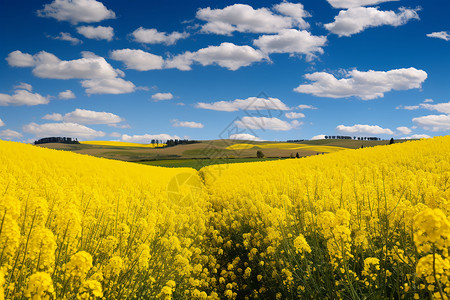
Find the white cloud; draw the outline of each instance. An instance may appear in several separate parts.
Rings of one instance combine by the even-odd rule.
[[[75,111],[67,113],[63,116],[62,115],[62,120],[67,123],[90,124],[115,124],[124,121],[121,117],[112,113],[104,112],[99,112],[82,109],[76,109]],[[58,115],[57,113],[52,115]]]
[[[106,78],[104,79],[97,79],[85,80],[81,82],[82,86],[85,88],[88,95],[93,94],[121,94],[134,92],[136,90],[136,86],[130,81],[123,80],[122,78]]]
[[[236,140],[241,140],[258,141],[265,141],[260,138],[250,134],[246,133],[241,133],[239,134],[233,134],[229,136],[229,139]]]
[[[292,120],[290,124],[291,124],[292,128],[297,128],[302,125],[304,124],[304,123],[297,120]]]
[[[333,23],[325,24],[325,28],[331,32],[340,36],[350,36],[360,32],[370,27],[376,27],[384,25],[399,26],[406,24],[410,19],[419,19],[417,12],[417,10],[412,9],[400,8],[398,13],[391,11],[381,11],[374,7],[357,7],[346,10],[341,10]]]
[[[155,102],[158,101],[170,100],[173,99],[174,96],[170,92],[168,93],[157,93],[151,96],[151,97]]]
[[[164,59],[160,56],[155,55],[141,50],[125,49],[115,50],[111,52],[110,57],[115,60],[121,61],[126,64],[127,69],[132,69],[140,71],[145,71],[158,69],[162,69],[164,64]]]
[[[2,120],[1,118],[0,120],[0,127],[5,126],[5,124]]]
[[[446,41],[450,41],[450,32],[446,31],[442,31],[440,32],[435,32],[428,34],[427,33],[427,37],[437,38],[442,39]]]
[[[74,99],[76,97],[74,93],[70,90],[66,90],[66,91],[61,92],[58,94],[58,98],[61,99],[65,100],[70,99]]]
[[[64,79],[88,79],[111,78],[117,77],[120,72],[116,71],[105,59],[90,52],[82,52],[82,57],[84,58],[73,60],[61,60],[53,54],[43,51],[33,56],[35,62],[35,66],[33,70],[34,75],[41,78]]]
[[[420,106],[419,105],[407,106],[400,105],[395,108],[397,109],[413,110],[416,110],[420,108]]]
[[[115,14],[112,10],[108,10],[101,2],[94,0],[54,0],[52,3],[44,5],[43,9],[37,11],[39,17],[53,18],[59,21],[67,21],[73,24],[99,22],[106,19],[115,19]]]
[[[303,113],[291,112],[285,114],[286,118],[293,119],[303,118],[306,116]]]
[[[172,126],[175,127],[179,127],[196,128],[203,128],[204,126],[202,123],[190,121],[186,121],[172,120]]]
[[[22,53],[21,51],[17,50],[8,54],[8,56],[6,59],[9,65],[15,67],[31,67],[35,65],[35,62],[33,56],[27,53]]]
[[[48,104],[50,100],[49,101],[49,97],[45,97],[37,93],[32,93],[26,90],[15,90],[13,95],[4,94],[0,93],[0,106],[4,106],[13,105],[18,106],[25,105],[30,106],[44,104]]]
[[[264,129],[278,131],[285,131],[290,130],[294,127],[289,123],[274,117],[270,118],[264,117],[250,117],[246,116],[239,120],[235,121],[235,123],[239,128],[250,129]]]
[[[31,85],[27,83],[22,82],[12,88],[17,89],[19,89],[26,90],[30,92],[32,91],[32,85]]]
[[[253,42],[254,45],[260,48],[263,52],[268,54],[273,53],[281,53],[302,54],[306,55],[307,59],[311,59],[317,55],[315,54],[321,54],[324,52],[322,48],[326,44],[327,40],[326,36],[314,36],[306,30],[284,29],[275,35],[265,35],[261,36]]]
[[[450,102],[446,102],[448,103],[440,103],[432,104],[424,103],[420,104],[420,107],[425,109],[439,111],[437,112],[448,114],[450,114]]]
[[[90,39],[103,40],[112,41],[112,40],[114,36],[114,30],[112,27],[98,26],[97,27],[91,26],[79,26],[81,27],[77,27],[77,32],[85,37]]]
[[[75,37],[71,36],[71,34],[66,32],[59,32],[61,33],[57,36],[53,37],[50,37],[56,40],[68,41],[69,42],[73,45],[82,44],[83,42],[79,39]]]
[[[398,0],[326,0],[335,8],[351,8],[365,6],[370,6],[385,2],[400,1]]]
[[[301,85],[294,89],[295,92],[310,94],[321,97],[342,98],[354,96],[366,100],[376,99],[384,96],[384,93],[393,90],[406,90],[420,87],[427,77],[426,71],[416,69],[411,67],[411,68],[396,69],[388,71],[376,71],[370,70],[366,72],[355,70],[357,69],[346,72],[345,78],[337,79],[334,75],[324,72],[317,72],[310,74],[306,74],[304,77],[314,83]]]
[[[274,9],[283,15],[291,17],[299,28],[304,29],[309,28],[309,23],[308,23],[303,19],[311,16],[304,8],[303,4],[299,3],[292,3],[285,1],[283,1],[283,2],[274,6]]]
[[[301,104],[296,107],[297,108],[302,110],[305,109],[310,109],[315,110],[318,108],[311,105],[307,105]]]
[[[0,132],[0,138],[7,140],[17,139],[22,137],[23,135],[20,133],[19,132],[8,129],[1,131]]]
[[[437,131],[445,131],[450,130],[450,115],[447,115],[444,114],[440,115],[430,115],[414,118],[411,120],[419,126],[427,130],[436,132]]]
[[[406,135],[411,133],[413,131],[410,128],[403,126],[395,128],[398,129],[396,130],[403,134],[407,134]]]
[[[319,135],[314,136],[310,139],[312,140],[316,140],[325,139],[325,135],[321,134]]]
[[[270,97],[266,99],[264,98],[250,97],[246,99],[236,99],[232,101],[221,101],[209,103],[200,102],[196,104],[195,108],[210,109],[208,110],[224,111],[231,112],[241,110],[290,110],[282,101],[276,98],[272,98]]]
[[[180,139],[180,137],[176,135],[162,134],[154,134],[134,135],[130,136],[130,135],[125,134],[121,136],[121,140],[125,142],[144,143],[149,143],[154,139],[166,141],[170,139]]]
[[[387,128],[383,128],[377,125],[365,125],[357,124],[352,126],[338,125],[336,128],[336,130],[342,133],[351,134],[357,133],[366,134],[371,134],[375,135],[380,134],[388,134],[392,135],[393,134],[392,130],[391,130]]]
[[[131,35],[133,36],[135,41],[143,43],[154,44],[162,44],[171,45],[175,44],[179,39],[185,39],[189,37],[189,33],[183,32],[184,33],[177,32],[173,32],[169,34],[165,32],[160,32],[156,29],[147,29],[140,27],[134,31]]]
[[[117,132],[113,132],[109,134],[110,137],[114,137],[117,138],[121,137],[121,134]]]
[[[285,16],[275,14],[267,8],[263,8],[255,9],[249,5],[241,4],[236,4],[220,9],[203,8],[198,10],[196,16],[197,18],[207,22],[201,27],[201,32],[225,35],[230,35],[235,31],[241,32],[262,33],[276,33],[283,29],[291,28],[295,26],[302,28],[307,28],[307,24],[302,18],[310,15],[302,9],[304,6],[286,2],[284,2],[274,7]]]
[[[47,114],[43,117],[41,118],[45,120],[61,121],[63,120],[63,116],[61,114],[57,113],[53,113],[51,114]]]
[[[89,139],[106,136],[104,132],[95,130],[86,126],[74,123],[49,123],[41,124],[31,123],[23,126],[23,131],[27,133],[33,134],[37,137],[60,136],[67,136],[80,139]]]
[[[430,99],[426,99],[425,98],[424,103],[431,103],[435,101],[431,99]]]
[[[259,62],[267,57],[260,51],[248,46],[238,46],[232,43],[225,42],[217,46],[210,46],[206,48],[203,48],[195,52],[190,52],[188,51],[183,54],[178,55],[166,61],[166,68],[177,68],[181,70],[191,70],[191,65],[195,62],[199,63],[203,66],[212,65],[216,64],[227,69],[234,71],[242,67],[248,66],[255,62]]]
[[[431,136],[424,134],[413,134],[415,135],[404,137],[400,138],[402,139],[416,139],[431,138]]]

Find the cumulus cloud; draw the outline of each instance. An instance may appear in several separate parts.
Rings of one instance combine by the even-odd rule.
[[[283,2],[274,6],[274,9],[283,15],[291,17],[293,19],[293,23],[300,28],[304,29],[309,28],[309,23],[308,23],[303,19],[311,16],[304,8],[303,4],[299,3],[292,3],[285,1],[283,1]]]
[[[63,115],[62,115],[58,113],[54,113],[50,114],[46,114],[43,118],[42,116],[42,119],[47,120],[58,121],[62,121],[63,119]]]
[[[284,29],[275,35],[265,35],[261,36],[253,42],[254,45],[260,48],[263,52],[268,54],[275,53],[282,53],[301,54],[306,55],[307,59],[311,59],[318,54],[323,54],[323,50],[322,47],[326,45],[327,40],[326,36],[314,36],[306,30]]]
[[[1,118],[0,120],[0,127],[5,126],[5,124],[2,120]]]
[[[418,105],[406,106],[400,105],[395,108],[397,109],[413,110],[416,110],[420,108],[420,106]]]
[[[450,41],[450,32],[446,31],[442,31],[440,32],[435,32],[428,34],[427,33],[427,37],[437,38],[442,39],[446,41]]]
[[[375,135],[380,134],[388,134],[392,135],[393,131],[387,128],[383,128],[377,125],[365,125],[357,124],[352,126],[338,125],[336,128],[337,131],[342,133],[351,134],[359,133],[364,134],[371,134]]]
[[[15,90],[12,95],[4,94],[0,93],[0,106],[7,106],[11,105],[18,106],[24,105],[31,106],[43,104],[48,104],[50,100],[49,101],[49,97],[45,97],[37,93],[32,93],[27,90]]]
[[[154,44],[161,44],[172,45],[176,43],[179,39],[185,39],[189,37],[189,33],[183,32],[184,33],[177,32],[173,32],[169,34],[165,32],[160,32],[156,29],[147,29],[140,27],[134,31],[131,35],[133,36],[134,40],[141,43]]]
[[[297,108],[302,110],[306,109],[310,109],[315,110],[318,108],[311,105],[307,105],[301,104],[296,107]]]
[[[425,98],[424,103],[431,103],[435,101],[431,99],[430,99],[426,99]]]
[[[327,30],[339,36],[350,36],[360,32],[370,27],[376,27],[384,25],[388,25],[397,27],[405,24],[412,19],[420,19],[417,13],[417,9],[412,9],[400,8],[398,13],[391,11],[381,11],[374,7],[354,7],[347,10],[341,10],[335,18],[334,22],[324,25]]]
[[[437,112],[448,114],[450,114],[450,102],[446,102],[448,103],[440,103],[432,104],[424,103],[420,104],[420,107],[425,109],[439,111]]]
[[[154,139],[165,141],[169,140],[170,139],[180,139],[180,137],[176,135],[162,134],[154,134],[134,135],[130,136],[130,135],[125,134],[121,136],[121,140],[125,142],[144,143],[149,143]]]
[[[73,24],[99,22],[106,19],[115,19],[115,14],[112,10],[108,10],[103,4],[104,3],[94,0],[54,0],[52,3],[44,5],[43,9],[37,11],[39,17],[53,18],[59,21],[67,21]]]
[[[172,126],[175,127],[179,127],[196,128],[203,128],[204,126],[202,123],[190,121],[186,121],[172,120]]]
[[[201,28],[201,32],[225,35],[230,35],[235,31],[240,32],[263,33],[276,33],[283,29],[291,28],[295,26],[302,28],[306,28],[310,25],[302,19],[310,15],[304,10],[303,5],[285,2],[275,6],[274,9],[283,15],[276,14],[267,8],[261,8],[257,9],[245,4],[236,4],[228,6],[222,9],[212,9],[209,7],[197,10],[196,18],[206,22]]]
[[[325,139],[325,135],[323,134],[318,135],[314,136],[310,139],[312,140],[316,140]]]
[[[112,41],[112,40],[114,36],[114,30],[112,27],[98,26],[97,27],[91,26],[79,26],[81,27],[77,27],[77,32],[85,37],[90,39],[103,40]]]
[[[73,60],[61,60],[53,54],[43,51],[33,56],[35,61],[35,66],[33,70],[34,75],[41,78],[64,79],[88,79],[111,78],[118,76],[119,74],[105,59],[90,52],[82,52],[82,58]]]
[[[174,95],[173,97],[172,93],[168,92],[169,93],[157,93],[151,96],[151,97],[155,102],[160,101],[169,100],[173,99]]]
[[[82,44],[83,42],[79,39],[75,37],[71,36],[71,34],[66,32],[60,32],[60,34],[58,36],[50,37],[56,40],[68,41],[69,42],[73,45]]]
[[[415,123],[426,130],[437,132],[435,131],[445,131],[450,130],[450,115],[443,114],[441,115],[430,115],[414,118],[411,120]]]
[[[122,78],[107,78],[103,79],[97,79],[85,80],[81,82],[82,86],[86,89],[86,93],[89,95],[94,94],[121,94],[134,92],[136,90],[136,86],[130,81],[123,80]]]
[[[280,131],[285,131],[293,129],[293,126],[287,122],[274,117],[270,118],[264,117],[250,117],[246,116],[241,119],[234,122],[239,128],[248,129],[258,129]]]
[[[15,89],[19,89],[26,90],[30,92],[32,91],[32,85],[27,83],[22,82],[18,84],[13,87]]]
[[[120,61],[126,64],[127,69],[132,69],[140,71],[145,71],[158,69],[162,69],[164,65],[164,59],[160,56],[149,53],[142,50],[126,49],[122,49],[120,50],[115,50],[111,52],[110,57],[115,60]]]
[[[74,93],[70,90],[66,90],[66,91],[61,92],[58,94],[58,98],[63,100],[74,99],[76,97]]]
[[[22,137],[24,136],[20,133],[16,131],[8,129],[1,131],[0,132],[0,138],[7,140],[17,139]]]
[[[310,74],[306,74],[305,78],[313,82],[313,83],[301,85],[294,89],[295,92],[310,94],[321,97],[342,98],[354,96],[366,100],[376,99],[384,96],[384,93],[393,90],[406,90],[420,87],[427,77],[426,71],[416,69],[411,67],[411,68],[396,69],[388,71],[376,71],[370,70],[366,72],[355,70],[346,72],[345,78],[337,79],[334,75],[324,72],[317,72]]]
[[[35,62],[33,56],[27,53],[22,53],[21,51],[17,50],[8,54],[7,58],[6,59],[9,65],[15,67],[31,67],[35,65]]]
[[[199,63],[203,66],[212,65],[218,65],[228,69],[234,71],[242,67],[248,66],[253,63],[261,61],[267,57],[260,51],[248,46],[239,46],[232,43],[225,42],[217,46],[210,46],[206,48],[203,48],[195,52],[190,52],[188,51],[182,54],[176,56],[166,61],[166,68],[176,68],[182,70],[191,70],[191,66],[194,62]]]
[[[303,113],[291,112],[285,114],[286,118],[293,119],[303,118],[306,116]]]
[[[406,135],[411,133],[413,131],[410,128],[403,126],[399,127],[397,127],[396,130],[402,134],[406,134]]]
[[[229,136],[229,139],[236,140],[241,140],[258,141],[265,141],[260,138],[250,134],[246,133],[240,133],[238,134],[233,134]]]
[[[370,6],[378,4],[385,2],[400,1],[398,0],[326,0],[335,8],[351,8],[365,6]]]
[[[33,134],[37,137],[60,136],[67,136],[80,139],[90,139],[105,136],[105,133],[101,131],[97,131],[91,128],[75,123],[54,123],[36,124],[34,122],[23,126],[23,131],[27,133]]]
[[[224,111],[231,112],[241,110],[290,110],[280,99],[268,97],[270,98],[265,98],[250,97],[246,99],[237,99],[230,101],[220,101],[216,102],[208,103],[201,102],[197,103],[195,107],[205,109],[220,111]]]
[[[89,110],[81,109],[77,109],[64,115],[59,114],[55,113],[53,114],[49,114],[43,117],[43,119],[58,121],[63,121],[66,123],[91,124],[103,124],[107,125],[120,123],[125,120],[120,117],[112,113],[104,112],[98,112]]]
[[[404,137],[400,138],[402,139],[418,139],[431,138],[431,136],[424,134],[415,134],[410,136]]]

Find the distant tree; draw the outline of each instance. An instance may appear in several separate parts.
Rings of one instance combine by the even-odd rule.
[[[364,145],[362,145],[361,148],[364,148]]]
[[[256,156],[257,154],[257,158],[264,158],[265,157],[263,152],[260,150],[258,150]]]
[[[300,158],[298,151],[296,154],[296,158]]]
[[[395,143],[393,138],[391,138],[389,142],[390,145]]]

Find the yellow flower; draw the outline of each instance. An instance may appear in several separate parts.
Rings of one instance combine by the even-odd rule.
[[[77,299],[84,300],[93,300],[97,298],[102,298],[103,296],[102,288],[101,283],[95,280],[87,280],[82,283],[77,296]]]
[[[72,256],[70,260],[66,265],[66,272],[72,276],[78,278],[84,278],[89,270],[92,268],[92,256],[88,253],[84,251],[80,251]]]
[[[37,272],[29,277],[26,288],[24,293],[25,297],[30,298],[34,300],[45,300],[54,298],[54,289],[52,279],[48,273],[41,272]]]
[[[301,253],[306,252],[311,253],[311,249],[306,240],[303,234],[299,234],[297,238],[294,241],[294,246],[296,250],[297,253]]]

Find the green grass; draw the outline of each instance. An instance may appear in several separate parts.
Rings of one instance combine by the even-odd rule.
[[[279,160],[280,158],[237,158],[233,159],[184,159],[164,160],[144,161],[136,162],[136,163],[155,166],[168,167],[176,168],[179,167],[189,167],[198,170],[205,166],[219,164],[243,163],[248,162],[268,161],[273,160]]]

